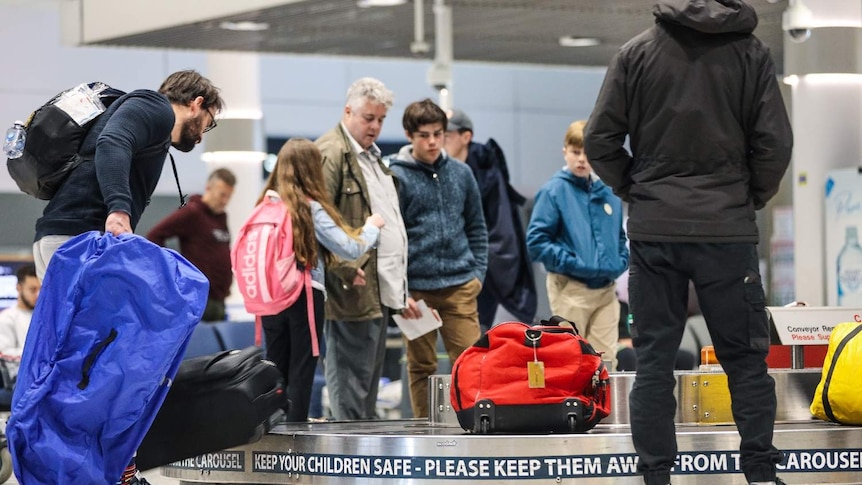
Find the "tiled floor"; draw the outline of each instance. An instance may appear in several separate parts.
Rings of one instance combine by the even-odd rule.
[[[179,480],[173,478],[169,478],[165,477],[160,474],[159,469],[155,469],[147,472],[142,475],[149,481],[151,485],[179,485]]]
[[[159,469],[156,469],[143,473],[144,478],[145,478],[149,481],[151,485],[179,485],[179,480],[171,478],[164,477],[160,474]],[[17,484],[18,483],[13,474],[11,479],[5,483],[6,485]]]

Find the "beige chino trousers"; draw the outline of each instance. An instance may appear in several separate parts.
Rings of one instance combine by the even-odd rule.
[[[583,283],[558,273],[548,273],[546,281],[551,312],[575,323],[579,332],[598,352],[603,353],[603,360],[612,362],[609,372],[616,370],[617,363],[616,354],[618,348],[620,307],[616,292],[616,282],[602,289],[590,289]]]

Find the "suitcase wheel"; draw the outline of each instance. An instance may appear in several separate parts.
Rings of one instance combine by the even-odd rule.
[[[567,415],[567,425],[569,433],[576,433],[582,431],[583,425],[583,407],[578,399],[567,399],[564,403],[564,408]]]
[[[576,416],[572,415],[568,415],[568,429],[570,433],[575,433],[577,430],[577,421]]]
[[[496,408],[492,400],[483,399],[475,403],[474,411],[475,415],[474,420],[474,433],[487,434],[492,432],[493,430],[492,422],[496,420]]]
[[[486,434],[490,433],[490,418],[487,416],[481,416],[480,420],[478,424],[478,432],[481,434]]]

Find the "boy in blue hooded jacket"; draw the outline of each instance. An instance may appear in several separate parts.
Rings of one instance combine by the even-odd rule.
[[[575,323],[579,331],[607,361],[614,361],[610,370],[616,369],[616,354],[619,333],[618,328],[620,309],[616,293],[615,279],[624,272],[628,265],[629,253],[623,228],[622,202],[602,181],[595,177],[583,149],[583,131],[586,121],[576,121],[567,128],[563,150],[566,166],[552,177],[537,193],[527,233],[527,245],[530,258],[535,262],[542,262],[547,272],[547,288],[551,312]]]

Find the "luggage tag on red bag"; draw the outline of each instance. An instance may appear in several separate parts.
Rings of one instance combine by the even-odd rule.
[[[537,335],[533,338],[528,331],[526,337],[532,344],[534,357],[534,360],[527,362],[528,381],[528,385],[530,389],[541,388],[545,388],[545,381],[544,362],[537,359],[537,351],[538,343],[541,337],[541,332],[537,332]]]

